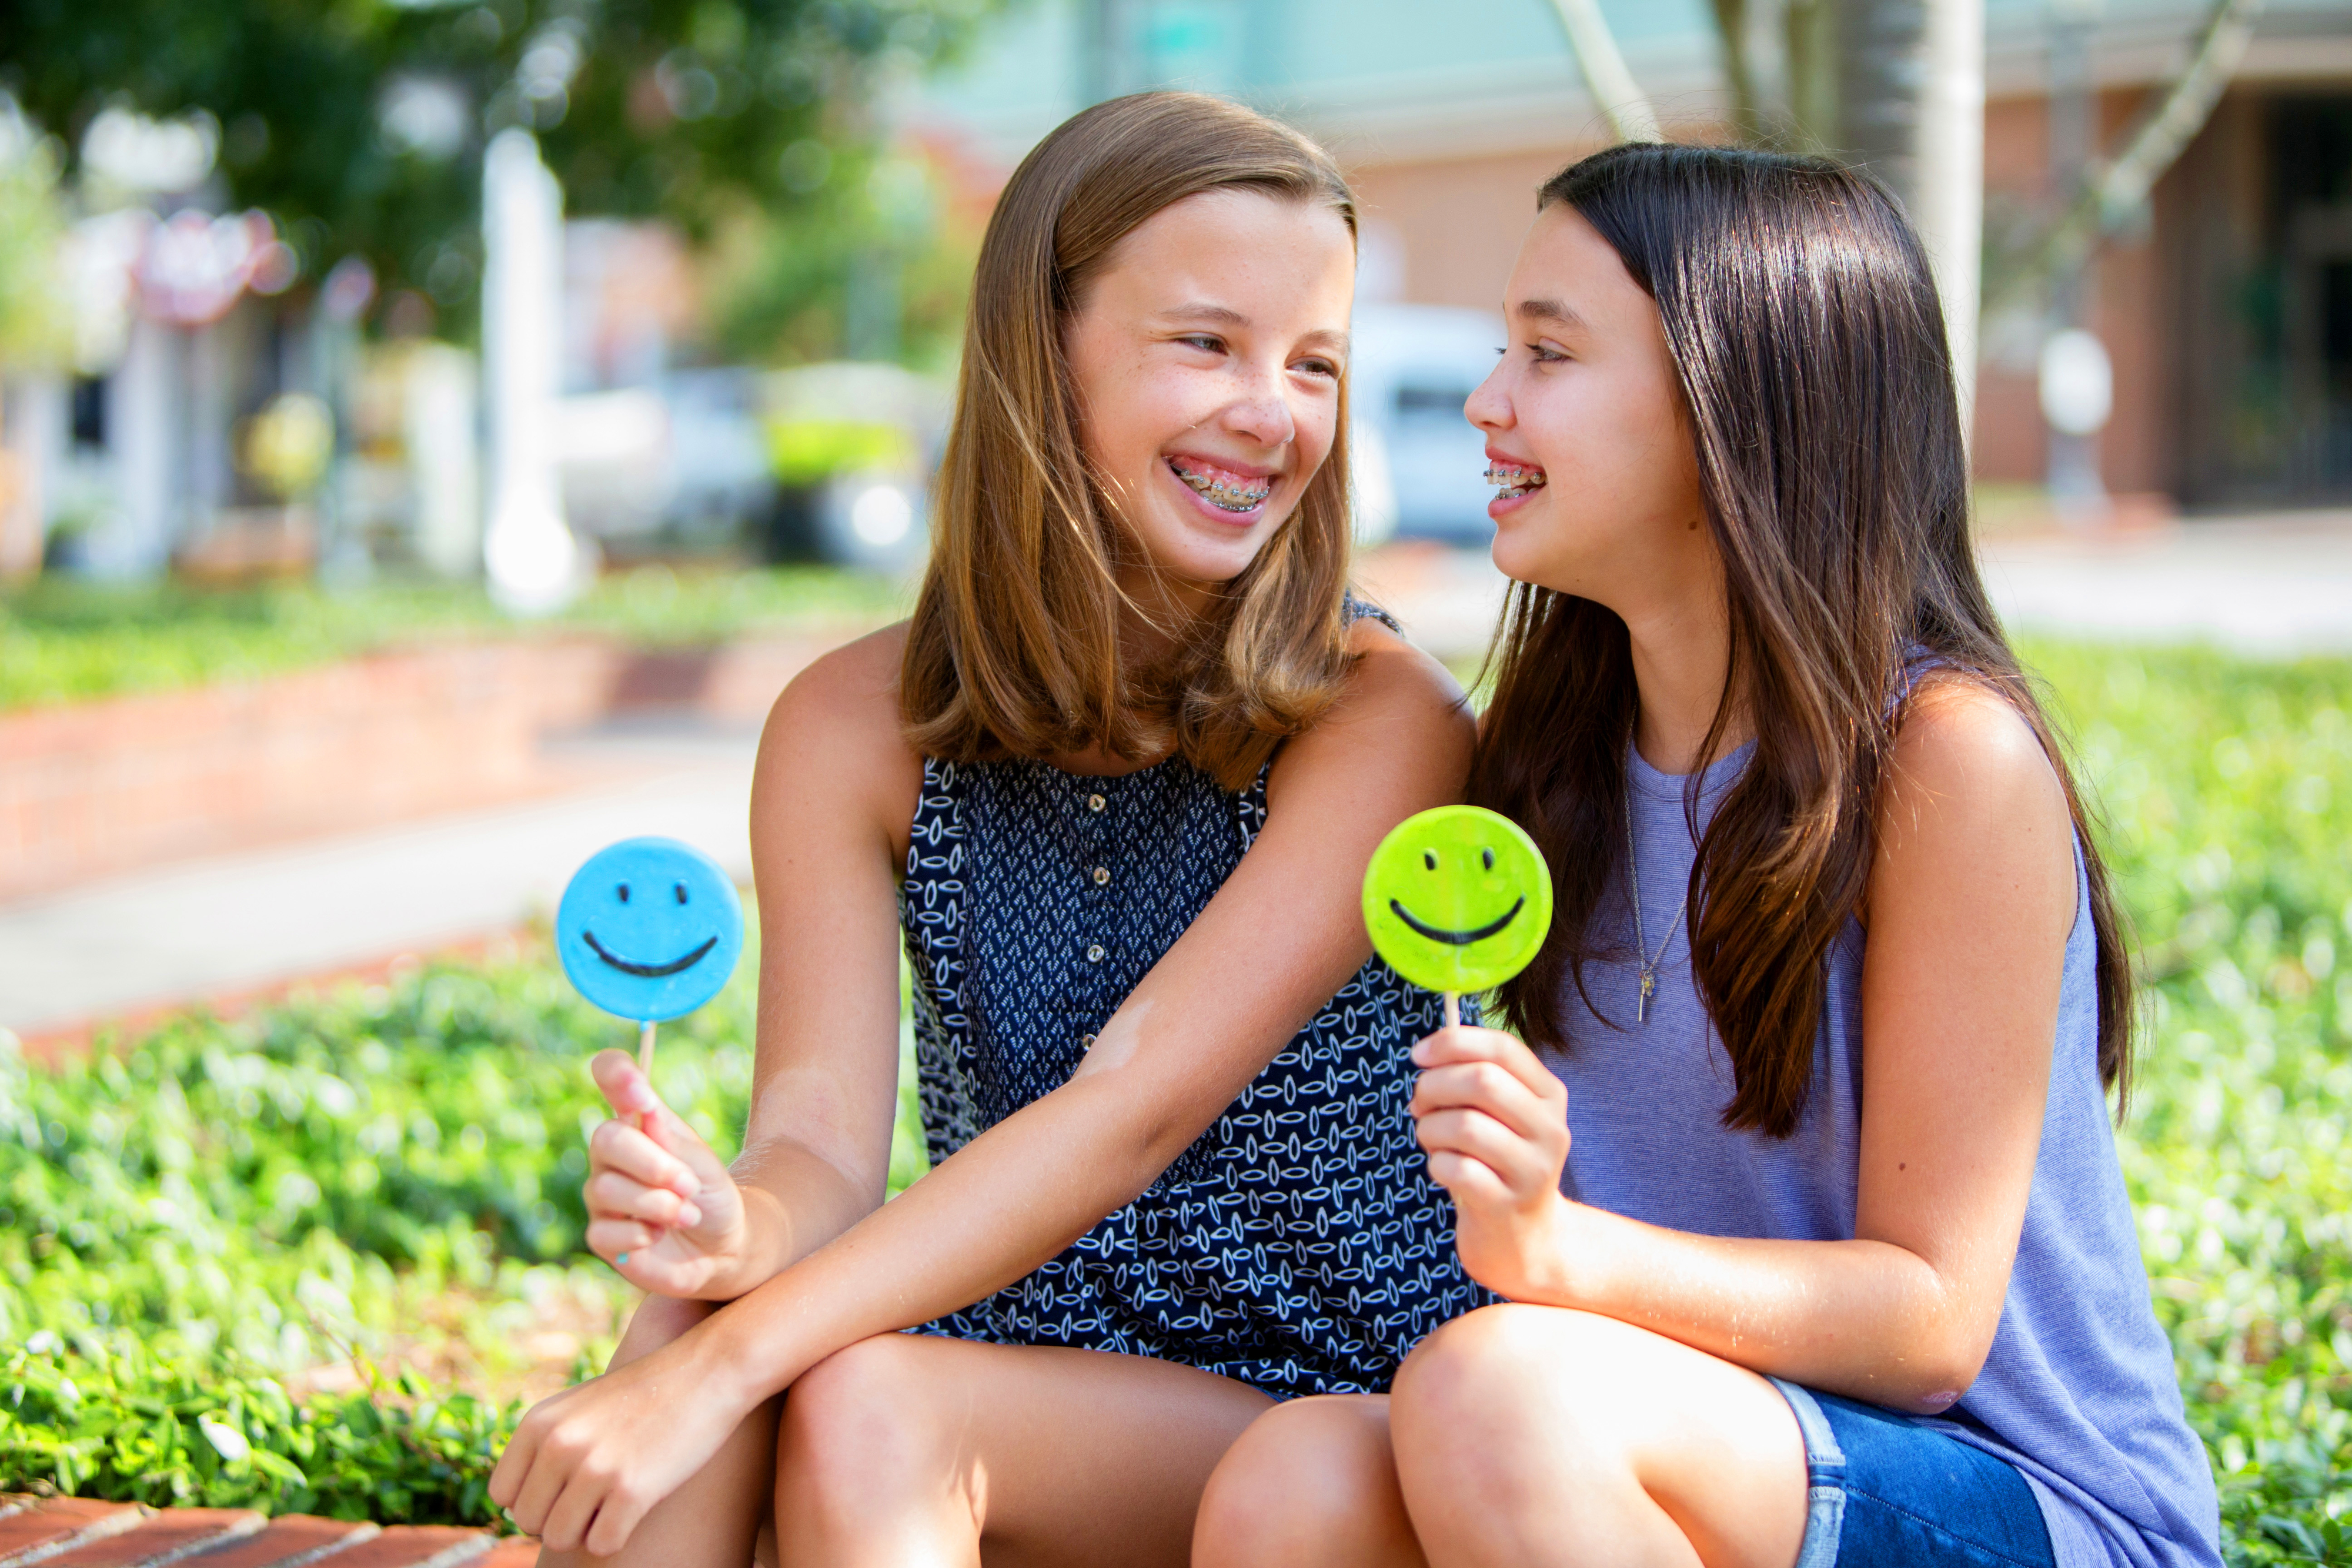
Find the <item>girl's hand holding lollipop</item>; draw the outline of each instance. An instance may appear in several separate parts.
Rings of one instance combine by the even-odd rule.
[[[724,1292],[741,1260],[746,1227],[742,1194],[703,1138],[659,1100],[650,1079],[656,1025],[698,1009],[721,989],[736,966],[743,940],[740,898],[722,870],[697,851],[670,839],[637,838],[609,845],[583,864],[565,890],[556,919],[557,946],[568,975],[588,1000],[641,1026],[638,1059],[616,1050],[600,1052],[592,1064],[593,1079],[616,1113],[589,1138],[591,1173],[583,1191],[590,1216],[586,1244],[638,1286],[658,1295],[694,1299]]]
[[[1405,979],[1445,996],[1447,1027],[1414,1045],[1413,1060],[1422,1070],[1411,1107],[1432,1176],[1454,1197],[1458,1244],[1465,1267],[1479,1282],[1507,1295],[1526,1294],[1533,1266],[1558,1254],[1545,1240],[1562,1204],[1559,1187],[1569,1148],[1564,1087],[1523,1042],[1510,1034],[1456,1022],[1458,993],[1491,990],[1519,972],[1541,947],[1551,920],[1552,896],[1549,869],[1529,836],[1507,819],[1479,807],[1449,806],[1417,813],[1388,834],[1368,864],[1362,898],[1367,929],[1380,955]]]
[[[592,1074],[617,1116],[597,1127],[588,1142],[591,1172],[583,1189],[590,1220],[585,1238],[588,1249],[611,1261],[630,1281],[653,1293],[686,1299],[721,1299],[742,1260],[746,1228],[743,1197],[733,1177],[703,1139],[660,1100],[649,1080],[625,1052],[602,1051],[591,1064]]]

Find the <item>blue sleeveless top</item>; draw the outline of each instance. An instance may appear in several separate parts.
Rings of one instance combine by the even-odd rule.
[[[2076,915],[2067,942],[2044,1126],[2016,1259],[1996,1336],[1979,1378],[1946,1416],[1911,1418],[2010,1462],[2023,1474],[2041,1505],[2059,1568],[2219,1568],[2218,1511],[2210,1461],[2185,1418],[2169,1343],[2155,1318],[2097,1067],[2096,943],[2078,852]],[[1686,928],[1675,916],[1696,855],[1682,778],[1659,773],[1630,748],[1627,768],[1646,939],[1666,946],[1646,1025],[1634,1022],[1638,977],[1625,877],[1594,915],[1595,959],[1584,966],[1590,1009],[1570,977],[1562,1001],[1569,1051],[1545,1056],[1567,1087],[1572,1148],[1562,1186],[1572,1198],[1661,1226],[1711,1236],[1847,1240],[1854,1235],[1863,1065],[1861,982],[1866,935],[1852,921],[1832,948],[1809,1103],[1789,1140],[1723,1128],[1718,1116],[1732,1094],[1732,1071],[1693,981]],[[1697,809],[1701,830],[1748,758],[1744,747],[1701,776]]]
[[[1026,1278],[923,1331],[1003,1344],[1074,1346],[1179,1361],[1249,1384],[1274,1396],[1386,1390],[1406,1352],[1441,1322],[1491,1300],[1459,1269],[1451,1202],[1429,1179],[1409,1114],[1412,1043],[1441,1025],[1441,999],[1405,984],[1376,957],[1358,972],[1149,1190]],[[1066,1081],[1119,1004],[1195,919],[1239,862],[1266,820],[1264,772],[1238,796],[1179,758],[1120,778],[1087,778],[1027,759],[961,764],[926,758],[900,904],[914,981],[915,1032],[923,1120],[933,1163]]]

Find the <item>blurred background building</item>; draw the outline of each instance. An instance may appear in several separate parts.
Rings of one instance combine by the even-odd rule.
[[[1989,506],[2064,518],[2305,507],[2352,497],[2352,5],[2341,0],[942,0],[584,10],[539,0],[404,1],[308,27],[255,3],[209,8],[222,25],[142,38],[122,17],[47,9],[0,24],[0,575],[48,568],[108,579],[478,574],[500,481],[501,415],[481,364],[509,324],[490,311],[481,157],[496,131],[521,130],[543,151],[563,212],[545,443],[553,507],[593,559],[816,557],[901,570],[920,556],[925,477],[940,440],[970,260],[995,190],[1036,138],[1088,101],[1162,84],[1227,94],[1278,113],[1331,145],[1355,178],[1366,210],[1358,366],[1366,533],[1483,538],[1477,443],[1458,414],[1497,338],[1496,298],[1541,179],[1622,131],[1567,23],[1595,14],[1666,134],[1831,150],[1868,161],[1913,201],[1941,255],[1957,332],[1976,341],[1975,462]]]
[[[1475,7],[1392,0],[1049,0],[997,20],[961,64],[929,76],[898,110],[908,122],[1005,168],[1041,133],[1093,98],[1148,85],[1179,84],[1232,95],[1275,111],[1325,141],[1346,161],[1369,215],[1363,292],[1371,298],[1493,310],[1541,181],[1576,155],[1613,140],[1549,0],[1489,0]],[[2275,0],[2262,10],[2220,100],[2147,202],[2105,240],[2081,286],[2081,322],[2104,343],[2112,366],[2112,413],[2094,443],[2104,487],[2200,510],[2337,502],[2352,493],[2352,6],[2336,0]],[[2026,277],[2032,242],[2094,165],[2182,72],[2216,7],[2199,0],[1988,0],[1984,7],[1984,319],[1975,455],[1980,479],[2039,486],[2053,465],[2036,382],[2063,278]],[[1727,78],[1722,21],[1744,7],[1686,0],[1603,6],[1628,65],[1671,133],[1717,141],[1738,131],[1742,109]],[[1435,407],[1428,387],[1403,386],[1399,421]],[[2090,123],[2063,146],[2070,113]]]

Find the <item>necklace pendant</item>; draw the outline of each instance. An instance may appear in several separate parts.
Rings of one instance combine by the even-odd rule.
[[[1645,1024],[1647,1009],[1654,989],[1654,976],[1646,967],[1641,970],[1637,1004],[1637,1024]]]

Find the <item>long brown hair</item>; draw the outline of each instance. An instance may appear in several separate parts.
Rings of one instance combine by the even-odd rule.
[[[1064,329],[1121,238],[1175,201],[1213,190],[1243,189],[1331,209],[1355,232],[1353,195],[1329,155],[1298,133],[1240,106],[1201,95],[1157,91],[1101,103],[1062,124],[1024,158],[1000,197],[980,250],[954,417],[941,475],[931,553],[905,647],[899,699],[908,742],[925,754],[962,760],[1007,756],[1039,758],[1096,747],[1134,761],[1173,749],[1232,789],[1244,786],[1285,737],[1305,731],[1336,699],[1349,666],[1341,615],[1350,534],[1344,389],[1333,448],[1285,522],[1157,668],[1132,670],[1121,657],[1117,561],[1133,549],[1084,455]]]
[[[1892,198],[1869,177],[1817,158],[1658,144],[1619,146],[1571,165],[1541,188],[1538,211],[1565,202],[1595,228],[1655,302],[1684,398],[1708,523],[1722,562],[1730,621],[1729,675],[1701,755],[1718,755],[1736,704],[1745,704],[1755,752],[1706,824],[1690,877],[1687,926],[1696,979],[1735,1073],[1725,1125],[1789,1136],[1808,1100],[1831,946],[1863,899],[1876,849],[1874,811],[1906,695],[1906,670],[1924,651],[1939,679],[1965,679],[2000,694],[2033,727],[2064,785],[2085,863],[2097,946],[2101,1074],[2120,1094],[2127,1089],[2133,981],[2109,883],[2073,772],[1982,589],[1969,530],[1967,463],[1942,313],[1923,248]],[[1564,1050],[1564,984],[1582,985],[1593,914],[1622,868],[1626,759],[1638,706],[1626,625],[1600,603],[1523,583],[1515,587],[1493,654],[1496,680],[1471,780],[1471,799],[1517,818],[1544,848],[1558,890],[1552,936],[1536,961],[1502,990],[1505,1010],[1528,1038]]]

